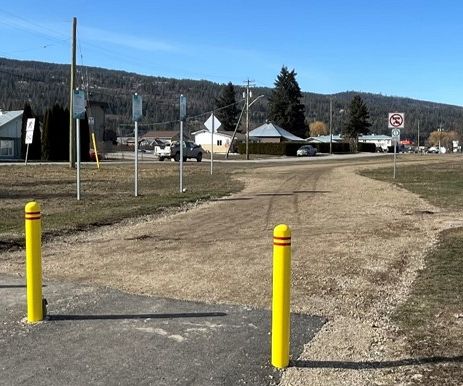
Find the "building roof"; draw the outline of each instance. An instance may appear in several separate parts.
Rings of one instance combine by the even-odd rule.
[[[23,114],[23,110],[18,110],[20,111],[0,111],[0,127],[19,117]]]
[[[368,135],[361,135],[360,134],[359,139],[368,140],[391,140],[392,137],[391,136],[383,135],[379,135],[372,134]]]
[[[249,134],[250,137],[261,138],[276,138],[274,137],[289,139],[287,140],[300,141],[304,139],[298,137],[284,129],[272,122],[266,122],[266,123],[250,131]]]
[[[328,135],[322,135],[318,136],[312,136],[306,139],[307,142],[314,143],[330,143],[330,136]],[[342,140],[341,135],[337,134],[338,135],[332,135],[332,142],[341,142]]]
[[[142,135],[141,138],[154,138],[152,139],[159,138],[164,138],[169,139],[177,135],[178,135],[179,131],[177,130],[168,131],[164,130],[158,130],[160,131],[153,130],[155,131],[149,131]]]

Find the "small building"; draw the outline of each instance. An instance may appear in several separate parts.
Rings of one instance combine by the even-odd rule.
[[[388,151],[388,147],[392,146],[392,137],[385,135],[378,135],[373,134],[369,135],[362,135],[358,137],[358,142],[369,143],[374,143],[376,146],[377,150],[385,151],[387,152]]]
[[[213,149],[215,153],[227,153],[228,149],[230,148],[233,136],[233,131],[224,131],[218,130],[211,138],[211,132],[206,129],[202,129],[192,133],[193,138],[195,143],[202,146],[206,151],[210,152],[212,147],[212,139],[214,142]],[[234,142],[245,139],[243,135],[236,132]]]
[[[0,159],[20,159],[21,155],[21,134],[23,110],[15,111],[0,111]]]
[[[305,140],[289,132],[272,122],[268,121],[266,123],[254,129],[249,132],[249,136],[251,140],[259,142],[270,142],[277,143],[287,141],[302,141]]]
[[[308,142],[309,143],[330,143],[330,135],[322,135],[318,136],[311,136],[304,140]],[[343,142],[343,140],[339,134],[335,134],[337,135],[332,135],[331,141],[332,143],[337,142]]]

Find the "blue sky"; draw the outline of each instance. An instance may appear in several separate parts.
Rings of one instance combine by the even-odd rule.
[[[78,64],[123,70],[144,74],[177,78],[204,79],[220,83],[232,82],[240,86],[248,77],[258,86],[272,86],[282,66],[296,70],[298,83],[303,91],[327,94],[351,90],[414,98],[463,106],[463,2],[456,0],[374,0],[312,0],[276,1],[246,0],[208,1],[155,0],[121,1],[117,0],[33,1],[16,0],[0,7],[0,56],[15,59],[70,63],[70,39],[72,16],[78,19]]]

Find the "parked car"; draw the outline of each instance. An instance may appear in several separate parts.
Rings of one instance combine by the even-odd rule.
[[[183,154],[183,159],[184,163],[188,158],[193,158],[197,160],[197,162],[201,162],[204,153],[205,153],[204,149],[200,146],[191,141],[184,141]],[[169,158],[173,158],[176,162],[180,161],[180,146],[178,142],[173,142],[170,146],[166,146],[158,151],[157,155],[160,161],[164,161],[164,159]]]
[[[302,145],[297,151],[297,156],[315,156],[317,152],[317,149],[314,147],[310,145]]]
[[[436,154],[440,152],[439,151],[438,147],[432,146],[430,147],[429,147],[427,151],[428,153],[432,153]]]

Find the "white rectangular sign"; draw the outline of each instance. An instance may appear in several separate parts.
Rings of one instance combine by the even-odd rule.
[[[32,144],[34,128],[35,126],[35,118],[28,118],[27,120],[26,129],[25,144]]]

